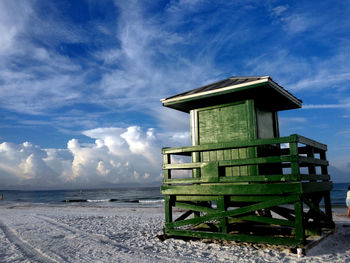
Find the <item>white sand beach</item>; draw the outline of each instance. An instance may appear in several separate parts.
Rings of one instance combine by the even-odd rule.
[[[157,236],[162,234],[164,222],[163,208],[119,208],[68,206],[36,206],[24,205],[10,206],[0,206],[0,262],[239,262],[350,262],[350,219],[340,213],[333,213],[337,228],[336,232],[323,240],[314,247],[307,251],[307,255],[301,258],[291,252],[289,248],[269,245],[228,242],[215,242],[207,240],[186,241],[175,239],[160,240]]]

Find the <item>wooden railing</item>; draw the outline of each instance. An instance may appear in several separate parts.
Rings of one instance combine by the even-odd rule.
[[[283,137],[268,139],[261,139],[249,141],[232,142],[173,148],[162,148],[164,159],[163,169],[164,171],[163,185],[186,184],[221,183],[264,182],[268,183],[275,182],[284,182],[301,181],[314,182],[320,181],[324,182],[329,181],[330,177],[327,170],[328,162],[326,158],[327,145],[323,144],[296,134],[287,137]],[[191,162],[185,163],[172,163],[172,155],[189,156],[193,156],[197,153],[215,151],[223,151],[242,148],[247,149],[253,149],[257,152],[254,158],[247,158],[224,160]],[[281,172],[277,174],[263,174],[260,172],[254,175],[242,176],[225,176],[224,167],[247,166],[254,166],[261,167],[273,164],[281,166]],[[193,173],[191,178],[172,178],[171,170],[188,170],[197,171],[197,173]],[[264,151],[260,153],[263,148],[272,147],[274,151]]]
[[[164,161],[163,167],[164,175],[161,191],[165,196],[165,234],[171,236],[180,236],[221,239],[251,242],[261,242],[296,246],[305,242],[305,229],[319,233],[322,227],[333,228],[330,194],[332,183],[328,174],[326,156],[327,146],[296,134],[286,137],[201,145],[195,146],[163,149]],[[191,176],[178,178],[171,173],[176,170],[187,170]],[[190,158],[190,162],[180,163],[173,161],[172,156],[186,156]],[[177,208],[182,214],[177,218],[173,219],[173,208]],[[320,201],[324,199],[325,211],[320,210]],[[247,235],[245,227],[250,228]]]

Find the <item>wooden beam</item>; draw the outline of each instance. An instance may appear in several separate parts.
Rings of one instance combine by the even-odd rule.
[[[236,148],[241,148],[257,146],[275,144],[287,143],[296,142],[296,135],[291,135],[287,137],[282,137],[267,139],[251,140],[253,141],[246,140],[231,142],[208,144],[193,146],[170,148],[167,147],[162,149],[162,154],[182,154],[188,152],[194,152],[214,150],[220,150]]]
[[[287,238],[271,236],[262,236],[244,235],[240,235],[221,233],[215,233],[203,231],[184,230],[172,229],[165,229],[165,234],[173,236],[181,236],[197,238],[217,239],[222,240],[227,240],[245,242],[262,243],[275,244],[291,246],[294,246],[302,244],[300,241],[292,238]]]
[[[218,210],[211,208],[203,206],[192,204],[179,202],[175,202],[175,207],[182,208],[182,209],[186,209],[199,212],[211,213],[215,213],[219,211]]]
[[[246,216],[238,217],[239,219],[256,222],[267,224],[279,225],[284,226],[295,227],[295,222],[293,221],[280,219],[267,217],[259,216],[250,215]]]
[[[224,183],[247,182],[280,182],[297,181],[298,176],[296,175],[290,174],[287,174],[283,175],[271,175],[249,176],[227,176],[219,177],[218,179],[220,183]],[[199,178],[174,178],[169,180],[165,179],[163,180],[163,184],[194,184],[203,183],[206,181]],[[320,176],[318,180],[324,180],[328,177],[324,176]],[[305,175],[305,179],[308,176],[310,175]]]
[[[331,191],[333,187],[333,183],[330,181],[328,181],[323,182],[302,182],[302,192],[305,193],[320,192],[327,191]]]
[[[323,144],[308,138],[301,136],[302,135],[297,135],[297,141],[306,145],[310,145],[311,146],[322,150],[327,151],[327,145]]]
[[[290,195],[285,197],[281,197],[274,199],[255,204],[235,209],[206,215],[198,218],[189,219],[181,221],[175,222],[166,223],[166,227],[172,228],[177,227],[188,225],[193,225],[203,223],[207,221],[214,220],[220,220],[221,218],[237,216],[241,215],[261,209],[263,209],[283,204],[294,202],[298,199],[298,195]]]
[[[213,184],[191,185],[171,185],[161,186],[161,193],[165,195],[226,195],[269,195],[290,194],[292,193],[297,194],[302,193],[301,183],[297,182],[284,182],[286,183],[263,184]]]

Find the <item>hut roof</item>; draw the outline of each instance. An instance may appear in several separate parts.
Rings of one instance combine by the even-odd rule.
[[[216,105],[226,103],[247,99],[254,99],[257,103],[276,111],[297,108],[301,108],[302,101],[297,98],[275,82],[268,76],[261,76],[247,77],[243,76],[237,77],[234,76],[229,78],[207,85],[182,93],[161,100],[163,106],[173,108],[181,111],[188,112],[193,109]]]

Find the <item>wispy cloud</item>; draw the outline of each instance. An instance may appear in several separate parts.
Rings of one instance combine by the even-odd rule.
[[[3,143],[0,155],[0,169],[8,182],[34,182],[39,180],[37,173],[51,174],[55,182],[61,184],[65,182],[95,183],[158,179],[160,163],[158,159],[161,146],[190,145],[189,118],[187,114],[163,108],[158,100],[233,75],[270,75],[276,81],[307,102],[303,109],[340,109],[343,122],[349,111],[350,54],[348,6],[344,3],[339,5],[322,2],[311,8],[309,4],[247,1],[201,1],[173,0],[164,5],[156,1],[116,1],[107,3],[100,1],[84,1],[79,3],[87,6],[88,14],[70,18],[65,2],[25,1],[0,1],[0,108],[6,121],[1,127],[39,128],[50,127],[70,137],[61,143],[70,142],[62,149],[44,149],[39,146]],[[280,118],[281,126],[296,129],[314,126],[312,117]],[[97,6],[103,11],[103,18],[92,15]],[[74,139],[85,136],[86,141]],[[73,18],[85,20],[82,24]],[[146,163],[151,164],[148,171]]]
[[[308,105],[303,105],[303,109],[350,109],[350,105],[349,103],[347,104],[326,104],[314,105],[310,104]]]

